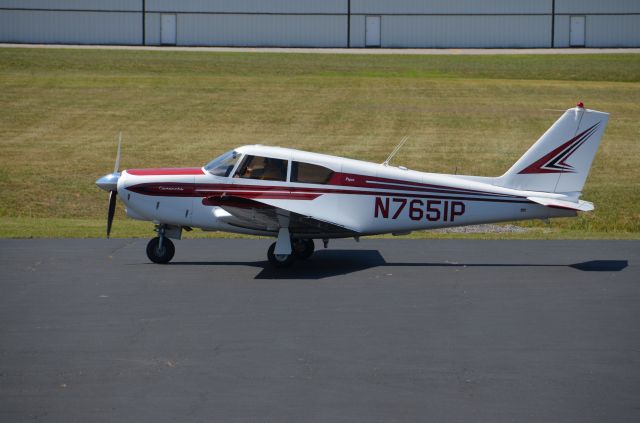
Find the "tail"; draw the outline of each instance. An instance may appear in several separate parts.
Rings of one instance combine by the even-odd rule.
[[[496,179],[496,185],[522,190],[563,193],[577,198],[583,187],[588,174],[608,120],[608,113],[585,109],[580,102],[577,107],[567,110],[518,161],[502,176]]]

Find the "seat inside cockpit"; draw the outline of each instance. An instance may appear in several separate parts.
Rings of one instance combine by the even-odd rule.
[[[253,179],[275,181],[286,181],[287,175],[287,160],[258,156],[248,155],[247,154],[238,168],[234,176],[236,178]]]

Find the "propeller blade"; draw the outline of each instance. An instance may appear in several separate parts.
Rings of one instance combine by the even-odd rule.
[[[108,216],[107,225],[107,238],[109,238],[111,230],[113,220],[115,212],[117,193],[117,191],[110,191],[109,198]]]
[[[121,149],[122,134],[120,131],[119,135],[118,146],[117,150],[117,154],[115,163],[114,172],[112,173],[118,173],[120,165]]]

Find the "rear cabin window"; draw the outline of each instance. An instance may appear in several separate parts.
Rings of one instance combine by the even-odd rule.
[[[246,155],[234,176],[234,177],[238,178],[277,181],[286,181],[287,171],[287,160],[277,159],[258,156]]]
[[[333,174],[333,171],[320,165],[292,161],[291,178],[292,183],[293,182],[319,184],[327,184]]]

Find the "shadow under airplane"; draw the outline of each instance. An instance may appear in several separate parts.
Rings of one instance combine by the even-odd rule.
[[[253,266],[263,269],[256,275],[255,279],[320,279],[347,274],[376,267],[507,267],[569,267],[577,270],[591,272],[620,272],[628,266],[628,260],[595,260],[572,264],[505,263],[466,263],[444,262],[387,262],[377,250],[322,250],[316,252],[313,257],[301,263],[295,263],[292,267],[276,269],[271,267],[267,261],[185,262],[171,262],[168,266],[195,266],[199,265],[216,266]]]

